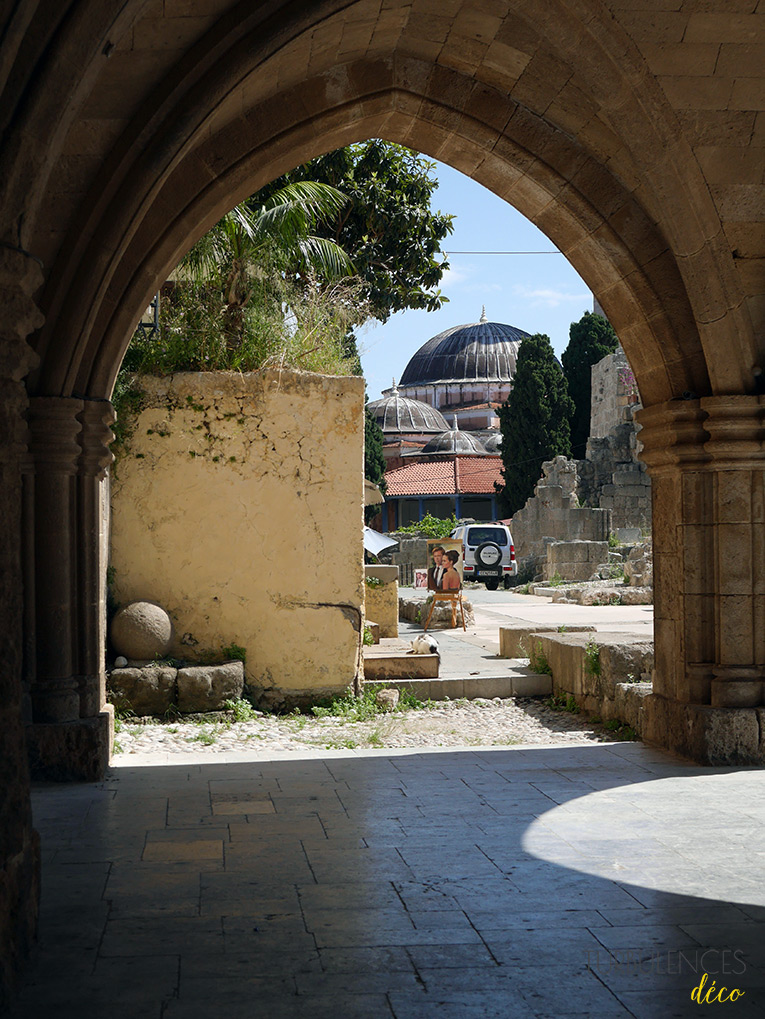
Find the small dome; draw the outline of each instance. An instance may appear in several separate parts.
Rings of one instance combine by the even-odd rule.
[[[501,432],[497,431],[484,440],[484,447],[488,453],[499,453],[502,439]]]
[[[452,429],[446,431],[430,440],[421,450],[421,454],[459,454],[482,455],[487,451],[477,438],[468,432],[458,430],[456,417],[455,416]]]
[[[426,433],[439,434],[448,429],[448,423],[441,413],[435,408],[426,403],[400,396],[394,380],[393,391],[390,396],[368,403],[367,407],[384,433],[389,434]]]
[[[400,386],[410,386],[443,381],[472,381],[511,382],[514,376],[519,345],[529,334],[510,325],[488,321],[484,311],[479,322],[454,327],[436,335],[425,343],[411,358],[400,380]]]

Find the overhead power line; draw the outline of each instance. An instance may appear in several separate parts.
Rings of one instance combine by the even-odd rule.
[[[542,255],[559,255],[563,254],[560,250],[543,251],[485,251],[479,250],[475,251],[453,250],[448,250],[444,249],[443,253],[449,255]]]

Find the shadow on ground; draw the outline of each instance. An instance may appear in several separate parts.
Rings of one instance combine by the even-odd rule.
[[[39,945],[12,1018],[50,1015],[60,1019],[247,1019],[295,1017],[302,1019],[448,1019],[569,1017],[667,1019],[717,1012],[690,999],[701,976],[746,993],[723,1013],[744,1019],[765,1016],[765,885],[762,880],[763,772],[700,768],[637,744],[468,751],[329,753],[139,768],[122,761],[104,784],[38,788],[34,813],[43,844],[43,890]]]

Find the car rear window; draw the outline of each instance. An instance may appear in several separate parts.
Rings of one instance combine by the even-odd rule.
[[[476,546],[488,541],[494,542],[496,545],[505,546],[509,543],[506,530],[502,528],[482,527],[472,527],[468,529],[467,538],[467,544],[470,546]]]

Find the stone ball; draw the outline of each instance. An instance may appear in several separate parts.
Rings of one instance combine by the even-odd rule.
[[[115,660],[114,664],[116,668],[121,669],[126,667],[128,663],[128,659],[123,656],[118,656]]]
[[[150,660],[165,656],[170,649],[173,633],[171,620],[167,612],[159,605],[145,601],[138,601],[130,604],[119,610],[112,621],[110,631],[112,643],[116,652],[130,660]]]

